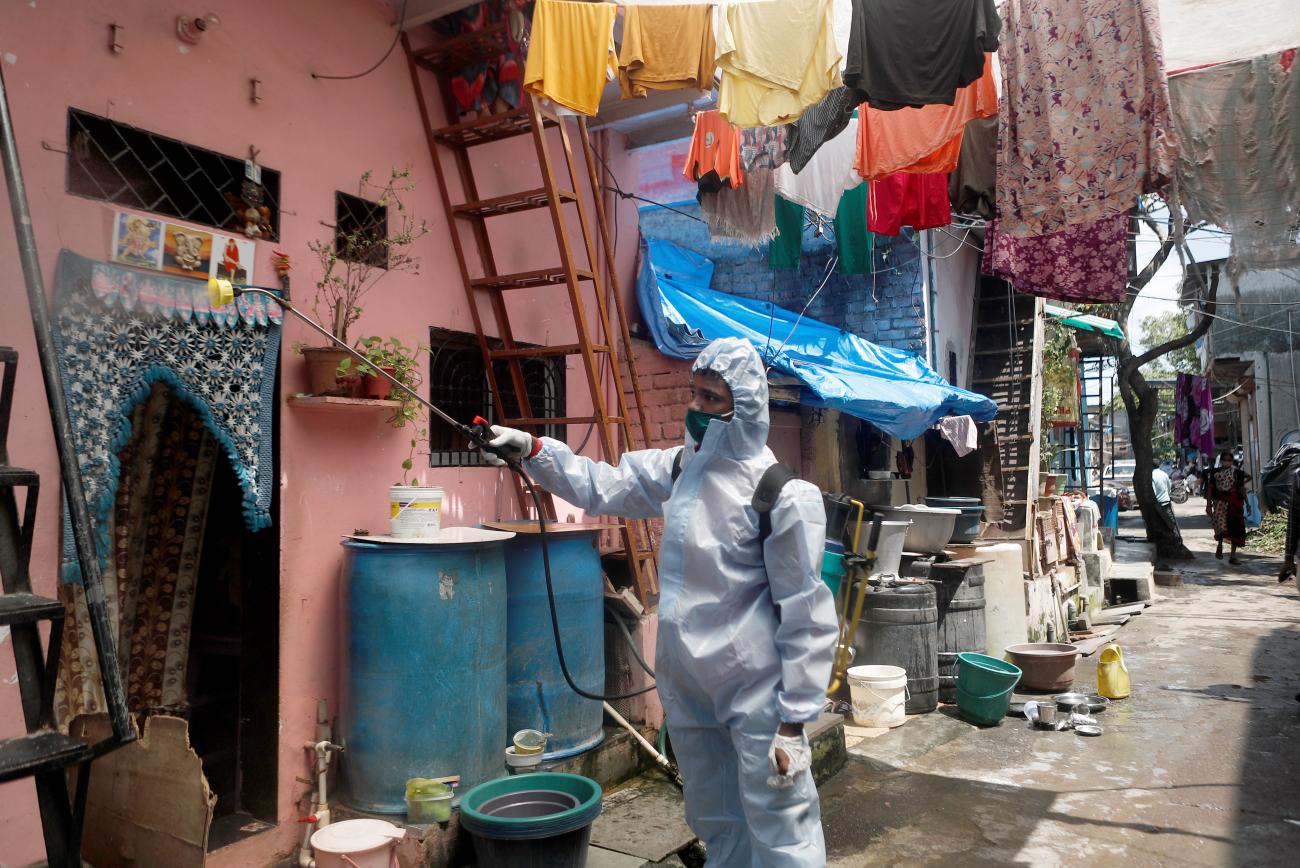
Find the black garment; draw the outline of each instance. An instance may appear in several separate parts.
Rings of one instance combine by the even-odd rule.
[[[981,217],[987,220],[995,217],[994,199],[996,175],[996,156],[998,117],[971,119],[964,127],[961,149],[956,169],[949,174],[949,194],[952,212],[956,214]]]
[[[859,93],[858,102],[868,102],[877,109],[888,110],[932,104],[952,105],[957,91],[979,79],[984,71],[985,53],[997,50],[1001,23],[994,0],[853,0],[853,11],[844,84]]]
[[[1288,505],[1288,513],[1286,546],[1283,556],[1290,557],[1295,557],[1297,553],[1297,548],[1300,544],[1300,466],[1292,474],[1292,492]]]
[[[843,132],[860,102],[855,92],[845,86],[831,90],[822,101],[806,110],[799,120],[787,126],[787,150],[786,159],[794,173],[800,173],[821,146]]]

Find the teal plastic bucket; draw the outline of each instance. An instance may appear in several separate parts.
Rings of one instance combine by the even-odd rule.
[[[987,655],[970,652],[962,652],[957,655],[958,665],[957,684],[957,706],[962,717],[978,725],[995,725],[1004,717],[1009,707],[1012,693],[1022,674],[1020,668],[1010,663]]]
[[[602,790],[595,781],[579,775],[549,772],[503,778],[478,785],[465,794],[461,802],[461,824],[472,836],[480,868],[580,868],[585,864],[592,824],[601,812]]]
[[[956,692],[958,712],[965,719],[980,726],[993,726],[998,724],[1007,713],[1009,709],[1013,688],[1009,688],[998,694],[983,696],[973,696],[958,686]]]
[[[1022,676],[1022,670],[1013,664],[1003,660],[986,655],[973,652],[962,652],[957,655],[958,664],[957,685],[973,696],[986,696],[998,694],[1014,688]]]
[[[821,577],[832,593],[833,598],[838,598],[841,582],[846,572],[843,560],[843,554],[825,550],[823,557]]]

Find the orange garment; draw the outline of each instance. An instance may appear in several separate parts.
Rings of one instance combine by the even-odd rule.
[[[740,160],[740,137],[739,130],[726,121],[717,110],[699,112],[696,117],[695,128],[683,173],[688,180],[696,181],[711,171],[716,172],[719,178],[726,180],[732,188],[739,187],[743,181],[743,173]]]
[[[867,180],[876,180],[898,172],[921,174],[949,173],[955,169],[960,152],[964,125],[971,119],[997,116],[997,95],[991,63],[987,54],[981,79],[959,90],[951,106],[938,104],[884,111],[865,105],[861,106],[855,167],[860,175]]]
[[[662,90],[688,88],[707,90],[712,89],[716,49],[713,31],[713,11],[711,6],[701,4],[689,5],[646,6],[631,4],[624,7],[623,39],[619,56],[619,79],[623,98],[646,97],[648,88]]]

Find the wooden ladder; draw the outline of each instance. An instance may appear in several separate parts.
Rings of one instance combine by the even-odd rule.
[[[1032,534],[1031,508],[1037,497],[1040,452],[1039,427],[1042,394],[1041,379],[1043,333],[1041,300],[1015,292],[1004,280],[983,276],[977,289],[975,335],[973,343],[972,390],[995,400],[999,404],[995,421],[1002,475],[1001,502],[986,504],[990,526],[983,534],[987,537],[1026,539]]]
[[[439,75],[446,118],[456,116],[445,74],[486,38],[476,32],[415,51],[404,34],[403,42],[452,241],[494,401],[496,416],[502,424],[535,431],[548,424],[594,424],[604,460],[615,465],[624,451],[648,447],[648,417],[640,388],[604,205],[603,188],[585,118],[563,119],[547,111],[529,95],[521,108],[439,128],[433,128],[419,70],[428,69]],[[550,210],[560,264],[527,271],[501,274],[498,270],[487,225],[492,217],[543,208]],[[529,358],[580,356],[593,408],[593,416],[541,417],[533,412],[527,394],[521,360]],[[568,345],[532,346],[517,343],[506,298],[514,290],[549,286],[564,288],[575,319],[576,341]],[[542,186],[492,198],[480,198],[469,153],[474,147],[522,135],[532,136]],[[648,521],[624,520],[616,527],[641,602],[649,606],[658,592],[655,541]],[[497,362],[505,363],[518,415],[511,416],[497,377]],[[453,202],[444,167],[443,152],[448,152],[466,202]],[[552,160],[556,137],[567,174],[562,187]],[[567,205],[575,207],[582,240],[575,250]],[[480,304],[487,299],[496,334],[487,333]],[[516,489],[524,514],[534,505],[516,478]],[[546,493],[543,508],[554,519],[553,499]],[[581,148],[582,169],[575,158],[574,139]],[[627,394],[633,397],[637,418],[631,418]],[[602,367],[608,372],[608,383],[601,383]]]

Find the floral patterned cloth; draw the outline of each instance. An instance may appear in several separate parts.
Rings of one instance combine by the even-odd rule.
[[[1126,246],[1128,213],[1121,213],[1050,234],[1030,237],[1017,237],[1004,232],[999,220],[990,221],[986,234],[982,270],[1009,282],[1021,293],[1070,301],[1117,303],[1125,298],[1128,270]]]
[[[758,169],[774,169],[787,161],[787,126],[782,126],[742,129],[740,133],[740,159],[744,171],[752,171]]]
[[[281,314],[277,306],[251,294],[240,298],[242,304],[214,310],[207,305],[205,284],[191,279],[166,277],[93,261],[64,250],[59,257],[55,298],[55,345],[100,559],[110,557],[110,518],[121,469],[118,454],[132,435],[132,408],[147,399],[154,384],[161,382],[192,404],[226,454],[243,491],[244,520],[251,530],[268,527],[273,489],[271,424],[274,405],[274,376],[279,350]],[[65,519],[63,580],[80,581],[69,525]]]
[[[1163,64],[1157,0],[1004,0],[1001,9],[1004,31],[999,57],[1003,76],[996,197],[1002,232],[1018,236],[1045,235],[1131,209],[1139,193],[1159,191],[1176,168],[1177,146]]]
[[[112,550],[105,566],[103,588],[130,711],[138,715],[182,709],[187,701],[187,665],[197,582],[213,481],[221,455],[219,446],[196,409],[157,382],[131,415],[132,435],[118,455],[121,469],[114,505],[108,517]],[[83,585],[64,582],[58,588],[66,613],[56,699],[57,720],[65,730],[76,716],[107,710]]]

